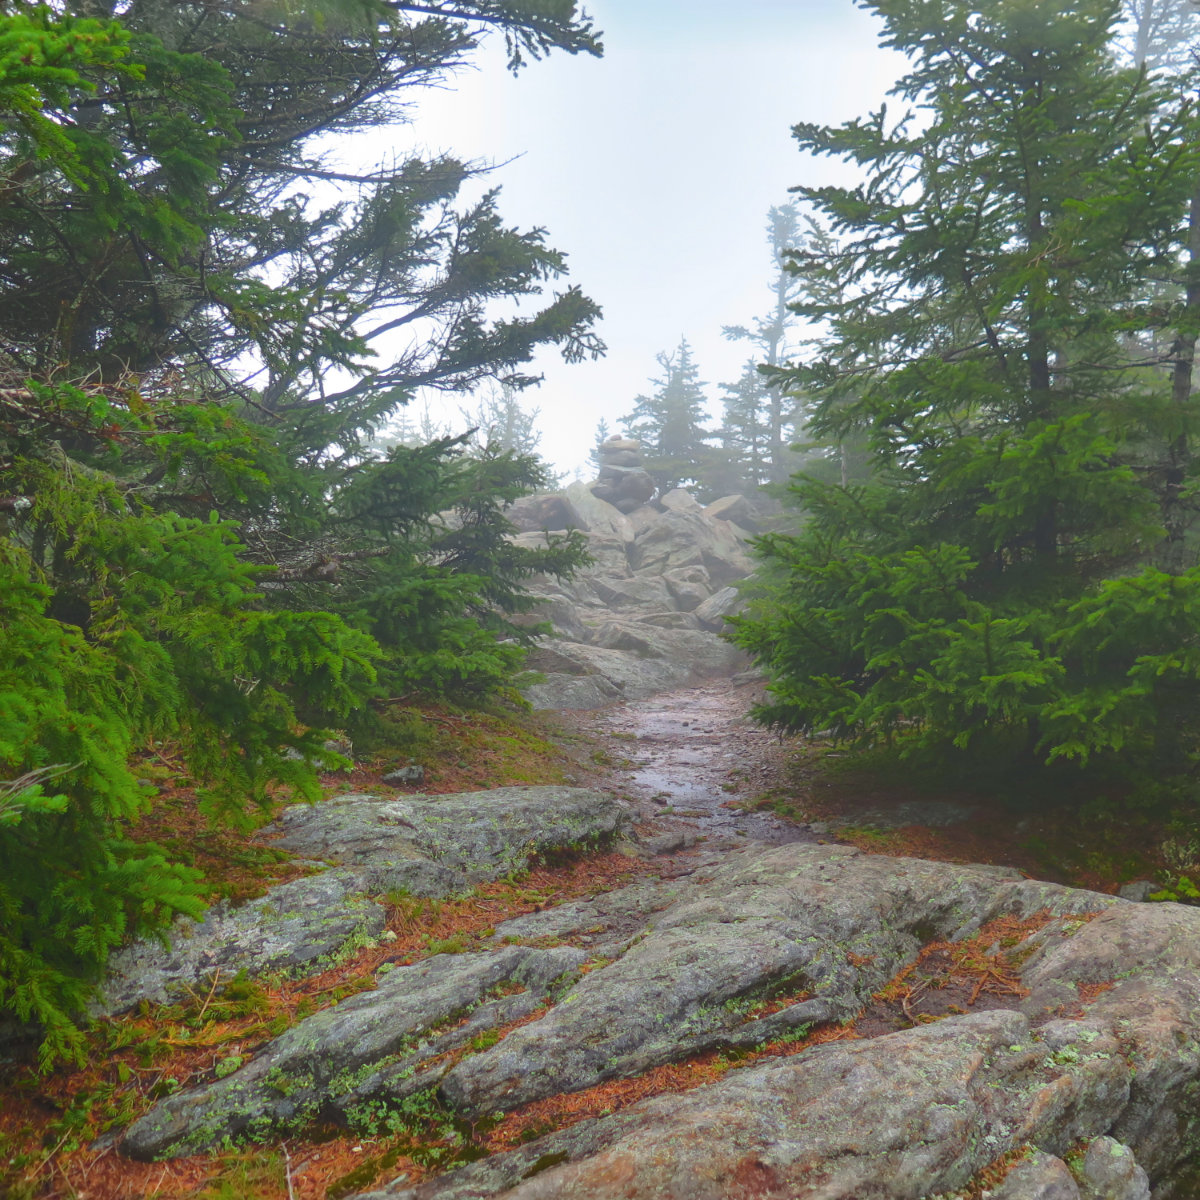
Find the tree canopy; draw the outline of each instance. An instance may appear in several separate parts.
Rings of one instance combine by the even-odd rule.
[[[794,337],[795,315],[790,306],[800,296],[801,284],[789,266],[791,258],[805,239],[800,213],[794,202],[769,209],[766,230],[772,265],[770,284],[772,303],[768,312],[748,326],[728,326],[722,331],[727,339],[749,342],[756,353],[735,383],[725,384],[721,440],[730,464],[748,487],[785,483],[797,464],[789,448],[800,439],[801,401],[785,387],[777,372],[789,362],[796,348],[789,343]]]
[[[1115,0],[1085,0],[1067,7],[1038,0],[1000,0],[981,9],[944,0],[873,0],[886,43],[907,55],[911,66],[894,91],[900,103],[834,128],[803,123],[794,130],[801,147],[857,168],[859,184],[797,189],[830,238],[795,261],[806,290],[795,309],[825,332],[815,354],[784,377],[812,401],[811,428],[832,441],[858,436],[870,446],[871,479],[858,486],[798,479],[794,491],[808,514],[803,533],[762,539],[776,587],[740,625],[739,638],[772,672],[771,695],[760,715],[790,729],[825,729],[866,741],[897,738],[908,748],[994,750],[1017,760],[1179,764],[1197,749],[1194,705],[1198,686],[1195,410],[1191,381],[1196,323],[1186,217],[1200,146],[1189,82],[1119,67],[1110,48],[1119,13]]]
[[[658,354],[657,361],[663,373],[652,381],[656,389],[650,394],[637,396],[632,410],[621,419],[626,436],[642,441],[645,468],[663,492],[701,480],[712,459],[713,449],[709,442],[713,435],[705,426],[707,401],[698,368],[687,340],[682,338],[675,352]]]
[[[370,697],[418,688],[472,695],[509,684],[531,633],[506,619],[530,605],[520,583],[534,572],[569,573],[583,557],[579,539],[564,537],[539,550],[510,545],[503,505],[543,478],[533,455],[506,449],[469,457],[455,437],[380,453],[373,441],[382,423],[421,388],[462,390],[491,378],[522,389],[536,348],[556,344],[568,359],[599,353],[596,306],[573,286],[545,295],[566,266],[543,232],[505,226],[494,189],[467,196],[479,169],[459,161],[402,155],[365,169],[336,155],[359,132],[401,130],[421,89],[445,80],[493,30],[505,37],[512,69],[552,51],[599,53],[595,30],[570,0],[465,0],[451,4],[337,0],[296,5],[80,1],[0,15],[0,630],[0,983],[0,1006],[43,1025],[47,1060],[76,1046],[74,1023],[112,945],[198,908],[196,874],[128,835],[147,802],[129,758],[153,738],[177,742],[211,812],[227,822],[266,797],[271,781],[311,797],[326,728],[360,722]]]

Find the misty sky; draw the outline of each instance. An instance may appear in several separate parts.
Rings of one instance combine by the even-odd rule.
[[[896,58],[878,48],[876,23],[848,0],[743,0],[738,6],[716,0],[588,0],[586,7],[605,34],[603,59],[557,55],[527,68],[515,79],[505,71],[499,39],[455,87],[423,98],[412,134],[428,149],[501,163],[491,180],[502,188],[500,211],[511,224],[546,227],[550,243],[568,254],[572,279],[603,306],[607,358],[570,367],[548,353],[537,361],[547,381],[524,395],[526,406],[541,408],[542,452],[562,472],[583,469],[601,416],[614,426],[658,371],[654,356],[689,338],[715,404],[719,383],[735,379],[751,348],[722,338],[722,325],[748,323],[769,307],[765,218],[769,206],[787,201],[789,185],[834,180],[835,165],[801,157],[789,132],[796,121],[839,122],[877,107],[897,73]]]

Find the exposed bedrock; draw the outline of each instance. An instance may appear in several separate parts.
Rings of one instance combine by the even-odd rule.
[[[721,1081],[686,1093],[657,1096],[609,1117],[590,1120],[410,1189],[402,1183],[369,1193],[370,1200],[549,1200],[769,1198],[914,1200],[957,1194],[982,1169],[1002,1160],[1017,1166],[991,1196],[1011,1200],[1134,1200],[1195,1196],[1198,1151],[1200,912],[1171,905],[1147,906],[1022,881],[982,880],[968,867],[955,877],[900,861],[871,859],[869,870],[895,875],[889,886],[876,874],[860,880],[885,901],[865,925],[904,936],[892,905],[902,896],[899,912],[915,916],[922,893],[929,918],[947,925],[965,918],[964,931],[1002,912],[1103,910],[1091,922],[1054,921],[1040,933],[1023,977],[1031,993],[1010,1008],[962,1015],[872,1039],[816,1045],[795,1056],[729,1072]],[[837,905],[828,922],[842,940],[864,926],[860,907],[851,899]],[[828,848],[782,847],[778,854],[810,861],[841,856]],[[544,1020],[554,1020],[601,972],[592,972]],[[867,861],[850,858],[839,882],[850,884]],[[941,885],[939,903],[925,890]]]
[[[229,1138],[260,1136],[323,1116],[352,1119],[381,1095],[394,1102],[437,1082],[440,1071],[426,1062],[459,1046],[483,1030],[529,1015],[562,982],[574,978],[586,954],[568,947],[543,950],[509,946],[490,954],[440,955],[383,975],[376,988],[314,1015],[272,1041],[241,1069],[208,1085],[167,1098],[127,1131],[121,1147],[130,1157],[151,1158],[209,1149]]]
[[[491,952],[438,956],[380,977],[377,988],[301,1022],[232,1074],[163,1101],[129,1131],[124,1149],[143,1157],[190,1153],[238,1136],[301,1127],[317,1114],[353,1121],[427,1089],[469,1120],[692,1056],[707,1047],[748,1047],[852,1016],[930,940],[967,938],[996,917],[1046,915],[1017,951],[1026,993],[997,1008],[861,1040],[839,1040],[728,1073],[719,1083],[642,1102],[613,1116],[588,1121],[410,1189],[401,1183],[370,1194],[420,1200],[493,1197],[926,1197],[959,1189],[980,1169],[1027,1145],[1040,1149],[1009,1185],[1008,1197],[1071,1195],[1056,1160],[1103,1136],[1090,1176],[1070,1175],[1081,1196],[1139,1200],[1147,1177],[1161,1196],[1191,1196],[1200,1080],[1200,911],[1176,905],[1143,905],[1021,878],[1005,869],[868,856],[846,846],[792,845],[694,854],[690,876],[649,881],[519,918],[495,929]],[[481,1032],[527,1017],[548,1003],[547,1011],[452,1064],[445,1053]]]
[[[227,980],[243,969],[254,975],[279,972],[295,975],[322,969],[340,954],[384,931],[384,909],[370,898],[401,887],[417,897],[448,897],[524,868],[535,855],[559,849],[589,846],[627,834],[633,818],[629,807],[609,794],[579,787],[514,787],[437,797],[344,795],[316,805],[293,805],[259,835],[323,868],[313,875],[276,886],[264,897],[239,906],[215,904],[201,923],[182,919],[172,927],[168,947],[151,938],[130,944],[113,957],[96,1012],[120,1013],[142,1000],[164,1002],[218,973]]]

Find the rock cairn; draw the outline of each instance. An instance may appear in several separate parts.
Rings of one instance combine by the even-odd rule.
[[[597,481],[590,488],[593,495],[617,508],[622,513],[629,514],[649,501],[655,495],[656,483],[642,467],[640,442],[614,435],[598,446],[599,469]]]

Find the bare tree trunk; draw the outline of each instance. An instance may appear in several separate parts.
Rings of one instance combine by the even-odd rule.
[[[1189,214],[1187,282],[1185,292],[1185,306],[1180,330],[1173,347],[1172,404],[1177,426],[1168,449],[1161,505],[1166,535],[1157,554],[1159,566],[1170,574],[1180,574],[1187,566],[1186,537],[1194,518],[1195,509],[1184,497],[1184,487],[1191,458],[1190,437],[1190,411],[1198,328],[1200,324],[1200,181],[1196,182],[1191,201]]]

